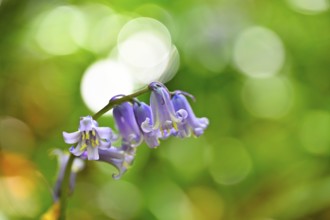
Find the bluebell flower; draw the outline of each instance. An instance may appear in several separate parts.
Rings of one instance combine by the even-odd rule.
[[[104,162],[108,163],[115,167],[118,171],[118,174],[114,174],[111,176],[115,179],[119,179],[128,169],[132,164],[134,160],[135,156],[136,148],[134,148],[128,145],[124,145],[120,147],[116,147],[112,146],[110,148],[104,149],[98,149],[99,156],[99,160],[96,161]],[[80,157],[82,159],[86,159],[87,155],[85,151]]]
[[[197,137],[203,134],[209,123],[209,120],[205,117],[201,118],[197,118],[194,113],[188,101],[185,96],[186,93],[180,91],[176,91],[172,97],[172,102],[175,110],[177,111],[181,109],[183,109],[188,113],[186,118],[179,125],[178,131],[177,132],[177,136],[182,137],[187,137],[191,135],[192,132]]]
[[[61,185],[64,177],[65,171],[69,157],[69,153],[64,153],[61,149],[56,149],[51,153],[57,156],[59,167],[59,171],[57,177],[57,178],[54,189],[54,201],[57,201],[60,197],[61,189]],[[76,177],[77,173],[82,170],[85,166],[85,164],[83,160],[79,158],[74,158],[74,160],[71,169],[69,187],[69,193],[72,193],[74,189]]]
[[[170,94],[168,90],[162,83],[156,82],[152,82],[149,86],[150,90],[151,88],[150,104],[154,121],[154,128],[160,130],[164,139],[173,133],[173,131],[178,131],[178,126],[188,115],[185,109],[180,109],[176,111],[175,110],[171,100]]]
[[[99,160],[98,148],[103,149],[108,149],[111,145],[111,141],[113,141],[117,138],[109,127],[98,127],[98,123],[90,116],[85,117],[81,117],[80,121],[80,125],[78,131],[71,133],[63,132],[64,141],[68,144],[77,144],[75,148],[70,148],[70,152],[76,156],[80,156],[87,150],[88,160]]]
[[[148,146],[152,148],[159,146],[159,141],[160,133],[159,129],[157,129],[153,128],[153,119],[151,110],[150,106],[143,102],[138,101],[136,100],[133,105],[133,108],[136,120],[141,131],[143,135],[145,141]]]
[[[134,113],[132,104],[128,102],[125,102],[118,105],[113,108],[113,115],[118,129],[122,138],[122,141],[123,145],[128,145],[134,147],[135,147],[141,144],[143,140],[143,137],[141,133],[138,125],[136,121]]]
[[[118,174],[114,174],[111,176],[115,179],[118,179],[130,168],[134,161],[136,148],[133,148],[127,145],[125,145],[119,148],[113,147],[112,147],[106,150],[99,150],[100,157],[99,161],[101,161],[109,163],[114,166],[118,170]]]

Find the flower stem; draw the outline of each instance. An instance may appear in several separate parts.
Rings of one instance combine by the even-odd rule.
[[[75,156],[72,154],[70,154],[66,167],[63,180],[61,187],[60,202],[60,208],[59,219],[61,220],[65,220],[66,201],[67,199],[69,186],[71,169]]]
[[[130,95],[124,96],[121,98],[116,99],[109,101],[109,102],[106,106],[96,113],[94,114],[93,119],[96,120],[101,116],[110,110],[116,105],[120,104],[127,101],[131,101],[132,99],[149,91],[149,87],[147,87],[134,93]]]
[[[63,181],[61,185],[60,203],[60,207],[59,220],[64,220],[66,219],[65,215],[66,207],[66,203],[68,195],[69,185],[70,179],[71,169],[75,156],[72,154],[70,154],[65,170]],[[106,106],[92,116],[94,120],[96,120],[101,116],[110,110],[115,106],[127,101],[131,101],[136,97],[145,93],[149,91],[149,87],[145,88],[127,96],[125,95],[120,98],[115,99],[110,101],[109,102]]]

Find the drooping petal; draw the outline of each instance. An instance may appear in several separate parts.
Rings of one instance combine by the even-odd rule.
[[[205,129],[209,124],[209,122],[208,118],[202,117],[204,118],[199,118],[199,123],[203,126],[204,126]]]
[[[99,149],[99,154],[100,156],[99,161],[107,162],[108,163],[112,165],[118,170],[118,174],[113,174],[113,178],[115,179],[119,179],[127,170],[131,165],[132,164],[134,159],[134,155],[131,155],[132,151],[128,152],[127,152],[123,150],[125,148],[121,147],[121,148],[112,147],[106,150]]]
[[[89,146],[87,147],[88,159],[89,160],[98,160],[99,158],[98,148]]]
[[[65,153],[61,150],[57,149],[55,149],[52,153],[57,156],[59,166],[59,170],[57,175],[57,179],[54,188],[54,201],[57,201],[60,197],[61,187],[63,180],[65,171],[69,157],[69,154]],[[70,179],[70,193],[72,193],[74,189],[76,176],[77,172],[81,171],[84,168],[85,164],[83,160],[79,158],[74,158],[73,164],[71,168]]]
[[[80,141],[76,147],[74,147],[72,146],[69,150],[73,155],[78,156],[79,156],[84,153],[85,149],[82,149],[82,146]]]
[[[65,132],[61,133],[63,134],[63,136],[65,143],[69,144],[73,144],[78,143],[81,138],[81,132],[79,131],[75,131],[77,132],[67,133],[69,132]]]
[[[204,133],[204,131],[207,127],[210,121],[206,118],[197,118],[194,113],[188,101],[185,96],[185,93],[180,92],[182,91],[178,91],[173,94],[172,100],[174,108],[177,112],[184,110],[187,112],[187,116],[184,118],[183,122],[179,125],[179,129],[177,133],[177,136],[182,137],[187,137],[191,135],[191,131],[197,137]],[[183,116],[182,111],[180,114]]]
[[[58,169],[57,178],[54,187],[53,191],[53,195],[54,201],[57,201],[59,199],[61,186],[63,179],[66,166],[69,157],[67,156],[69,155],[65,155],[64,152],[59,149],[55,149],[52,153],[52,154],[57,156],[59,171]]]
[[[151,122],[150,118],[146,117],[148,118],[144,119],[146,120],[142,122],[140,126],[142,131],[143,132],[145,133],[149,133],[153,131],[154,130]]]
[[[197,137],[203,134],[204,133],[204,129],[200,127],[199,128],[195,128],[193,132],[194,132],[195,136],[197,136]]]

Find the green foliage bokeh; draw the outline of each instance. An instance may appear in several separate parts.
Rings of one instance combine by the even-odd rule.
[[[37,42],[36,36],[41,23],[49,12],[61,6],[73,7],[87,14],[91,26],[95,25],[101,15],[89,9],[95,7],[105,7],[128,20],[138,17],[151,17],[163,23],[168,29],[180,55],[180,67],[174,78],[166,84],[170,90],[179,89],[193,94],[197,101],[191,103],[196,115],[208,117],[210,124],[204,135],[198,138],[164,140],[158,149],[150,149],[144,144],[139,147],[134,165],[120,180],[116,181],[111,178],[114,168],[107,164],[88,162],[85,170],[78,174],[75,192],[69,200],[68,219],[276,219],[330,219],[330,116],[328,98],[330,94],[329,72],[330,62],[330,15],[326,0],[324,10],[308,11],[293,5],[297,1],[227,0],[203,1],[199,0],[165,1],[138,0],[92,1],[76,1],[0,0],[0,160],[0,219],[38,219],[52,204],[51,188],[56,178],[58,161],[49,153],[55,148],[66,150],[69,146],[62,141],[62,131],[76,131],[80,116],[92,114],[81,97],[80,84],[83,74],[91,64],[106,57],[114,47],[121,24],[116,28],[104,47],[97,48],[97,52],[69,41],[63,41],[72,52],[61,55],[48,54]],[[260,28],[278,39],[283,48],[281,66],[269,77],[254,77],[244,72],[236,58],[239,38],[244,31],[254,27]],[[100,125],[113,127],[113,118],[106,116],[99,120]],[[274,56],[275,51],[266,44],[261,46],[270,54],[265,54],[265,60],[273,64],[266,58]],[[143,95],[142,99],[147,102],[149,95]],[[263,40],[256,35],[256,44]],[[259,64],[264,60],[250,60]],[[55,47],[49,40],[49,47]]]

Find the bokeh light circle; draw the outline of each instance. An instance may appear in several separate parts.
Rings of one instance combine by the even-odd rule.
[[[233,56],[234,62],[238,69],[248,76],[253,77],[268,77],[273,75],[277,73],[283,65],[285,58],[285,53],[283,44],[281,40],[278,35],[269,29],[263,27],[255,26],[250,28],[249,28],[241,33],[235,43],[234,48]]]
[[[320,155],[330,155],[330,135],[329,137],[330,129],[330,114],[329,112],[318,110],[320,111],[312,111],[307,113],[302,119],[302,124],[300,128],[300,139],[305,149],[309,152],[313,154]]]
[[[140,190],[134,185],[132,183],[121,180],[122,181],[114,181],[112,180],[102,187],[98,196],[98,203],[101,210],[108,216],[114,219],[134,219],[138,215],[141,210],[142,206],[142,196]]]
[[[149,18],[140,17],[132,20],[125,24],[121,30],[118,37],[118,49],[120,57],[122,58],[130,64],[137,67],[151,67],[158,64],[167,57],[171,49],[172,44],[171,40],[171,36],[167,28],[161,23],[155,19]]]
[[[20,120],[12,117],[2,117],[4,118],[0,118],[0,130],[1,146],[2,150],[7,151],[23,154],[27,155],[31,153],[35,146],[35,138],[30,127],[27,124]]]
[[[150,186],[148,190],[147,196],[148,200],[148,207],[150,211],[156,218],[161,220],[174,219],[193,219],[193,207],[189,199],[183,190],[175,183],[168,179],[164,179],[164,177],[159,176],[156,184]]]
[[[168,82],[170,80],[174,77],[177,72],[179,68],[180,61],[179,54],[177,48],[173,45],[171,50],[169,54],[158,64],[152,67],[144,68],[140,68],[132,66],[125,62],[123,62],[123,66],[124,65],[131,71],[129,71],[132,77],[137,84],[140,84],[144,86],[154,81],[160,81],[164,83]]]
[[[329,1],[327,0],[287,0],[287,1],[292,8],[294,10],[304,14],[316,14],[321,13],[329,9]]]
[[[232,138],[223,138],[218,141],[219,145],[213,146],[212,151],[212,159],[209,169],[212,176],[217,183],[226,185],[230,185],[235,184],[243,180],[248,175],[252,168],[252,161],[250,156],[240,141]]]
[[[207,163],[207,155],[205,150],[208,147],[206,141],[203,137],[196,139],[176,139],[170,140],[169,145],[161,152],[161,156],[165,159],[169,161],[173,167],[174,172],[178,174],[179,177],[183,179],[190,180],[195,178],[199,175],[205,172],[205,170]],[[194,161],[194,164],[189,162]],[[176,147],[180,145],[180,148]],[[203,145],[203,148],[199,147]],[[191,164],[188,167],[187,164]]]
[[[293,90],[291,85],[286,79],[279,77],[272,77],[270,78],[258,78],[260,79],[252,78],[247,80],[243,88],[242,92],[242,96],[243,102],[248,111],[253,115],[257,117],[266,118],[278,118],[284,116],[289,110],[293,103]]]
[[[35,36],[36,41],[40,47],[42,49],[46,52],[53,55],[65,55],[73,53],[78,49],[77,43],[83,40],[86,36],[87,29],[86,28],[86,23],[83,14],[76,8],[72,6],[59,6],[40,18],[41,21]]]
[[[101,19],[91,28],[92,30],[89,37],[88,46],[91,50],[98,53],[107,51],[108,52],[112,46],[116,45],[117,36],[122,26],[123,26],[127,19],[123,16],[119,14],[112,14],[114,15],[103,17],[105,18]]]
[[[96,112],[103,108],[109,101],[111,97],[120,94],[129,94],[133,92],[133,82],[132,78],[127,69],[121,63],[114,59],[106,59],[104,60],[98,61],[90,66],[86,71],[81,81],[81,94],[84,101],[89,108],[94,112]]]
[[[167,28],[160,22],[151,18],[141,17],[132,20],[125,24],[118,36],[117,46],[118,50],[118,57],[124,65],[131,69],[132,76],[142,84],[147,84],[153,81],[158,80],[165,75],[174,76],[173,71],[176,67],[179,59],[178,53],[176,47],[172,43],[171,36]]]
[[[227,8],[222,11],[221,9],[200,4],[191,8],[184,16],[181,22],[182,28],[180,39],[185,60],[195,69],[200,70],[192,72],[202,76],[207,77],[211,77],[222,72],[222,71],[227,65],[230,60],[231,54],[231,41],[233,33],[237,31],[237,25],[241,15],[236,11]]]
[[[95,3],[89,3],[83,5],[79,7],[83,13],[85,17],[86,21],[86,25],[88,30],[86,37],[79,41],[79,45],[84,48],[96,54],[105,55],[116,45],[117,41],[117,36],[119,32],[123,25],[127,22],[128,18],[121,14],[117,13],[111,8],[103,4]]]

